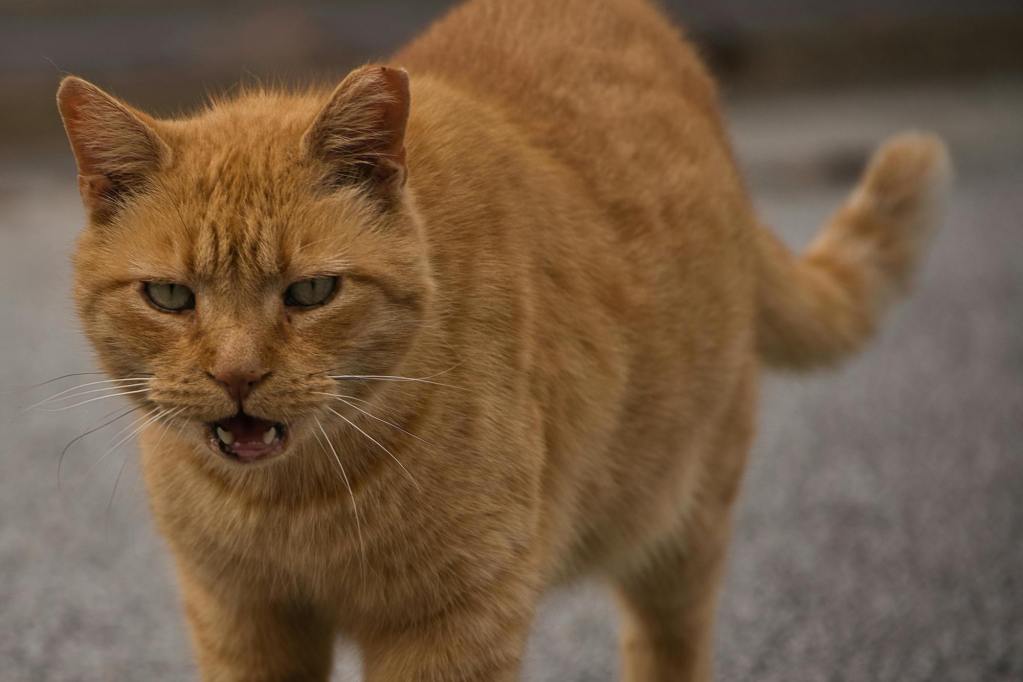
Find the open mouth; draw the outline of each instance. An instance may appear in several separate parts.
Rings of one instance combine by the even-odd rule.
[[[286,427],[282,424],[261,419],[242,413],[210,424],[211,444],[231,459],[245,463],[255,462],[264,459],[283,450],[287,435]]]

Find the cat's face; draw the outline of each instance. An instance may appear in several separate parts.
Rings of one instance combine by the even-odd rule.
[[[346,382],[342,391],[334,376],[389,375],[413,345],[429,296],[429,280],[418,227],[403,188],[403,137],[408,105],[407,80],[402,72],[370,67],[351,74],[327,102],[259,95],[218,106],[193,119],[160,122],[128,109],[84,81],[66,80],[58,98],[79,167],[79,183],[91,218],[76,251],[76,300],[87,333],[105,367],[117,379],[139,378],[123,384],[146,410],[185,425],[185,431],[234,464],[266,462],[317,435],[318,426],[340,405],[332,393],[364,398],[368,382]]]

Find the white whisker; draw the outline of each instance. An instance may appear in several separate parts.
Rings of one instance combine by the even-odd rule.
[[[128,453],[125,453],[117,473],[111,495],[107,505],[105,514],[108,519],[116,494],[123,473],[128,460]],[[175,410],[166,410],[163,414],[158,416],[158,418],[165,417],[168,421],[173,420],[174,416],[180,413],[184,408],[179,407]],[[169,428],[169,424],[164,426],[164,429],[157,441],[154,449],[158,447],[163,440]]]
[[[117,416],[97,426],[74,438],[64,447],[59,456],[57,474],[58,490],[62,490],[62,465],[66,455],[70,448],[76,443],[89,435],[110,425],[128,415],[142,408],[138,407],[133,407],[122,412]]]
[[[184,439],[184,430],[188,423],[187,419],[179,419],[175,435],[180,439]],[[175,419],[179,417],[181,413],[179,411],[179,415]],[[182,411],[183,412],[185,408],[183,408]]]
[[[321,423],[318,418],[314,417],[317,426],[322,434],[324,440],[329,447],[334,458],[338,465],[343,480],[348,490],[352,503],[360,549],[362,560],[362,566],[363,574],[365,574],[365,564],[366,560],[365,549],[361,528],[361,522],[355,499],[354,493],[340,458],[336,450],[327,435]]]
[[[433,379],[437,377],[452,371],[456,369],[461,366],[465,362],[461,361],[443,370],[437,372],[433,374],[422,377],[422,379]]]
[[[155,421],[165,414],[168,410],[155,409],[132,422],[127,428],[130,428],[142,420],[145,420],[133,430],[115,443],[89,467],[85,474],[85,478],[108,456],[124,443],[133,437],[151,423]],[[127,429],[123,429],[118,433],[122,433]]]
[[[367,433],[353,422],[343,415],[329,407],[325,408],[340,418],[355,429],[361,434],[390,456],[406,474],[417,489],[421,489],[418,483],[408,470],[394,454],[377,440]]]
[[[147,376],[141,376],[137,377],[131,377],[111,378],[86,382],[81,384],[77,384],[66,389],[56,394],[57,395],[79,388],[95,385],[110,383],[144,381],[152,381],[155,377]],[[75,375],[65,375],[65,376],[32,386],[31,388],[35,388],[43,386],[59,379]]]
[[[465,361],[459,361],[450,366],[445,369],[436,372],[422,377],[408,377],[393,375],[338,375],[330,378],[345,377],[378,378],[391,378],[409,380],[430,380],[454,370],[463,365]],[[322,372],[328,376],[330,371],[336,371],[333,369],[329,369]]]
[[[318,392],[319,394],[334,397],[338,397],[347,399],[367,405],[373,405],[372,401],[348,394],[338,394],[326,392]],[[388,406],[384,405],[377,406],[389,414],[395,415],[396,411]]]
[[[430,380],[426,378],[422,378],[382,375],[327,375],[329,378],[337,380],[367,380],[422,383],[446,387],[458,390],[465,390],[460,387]]]
[[[151,389],[145,388],[141,389],[105,395],[92,398],[67,406],[56,408],[39,408],[46,412],[59,412],[71,409],[96,401],[104,399],[124,396],[147,392]]]
[[[433,444],[417,435],[410,432],[399,425],[373,414],[367,410],[356,405],[348,401],[353,400],[365,404],[370,404],[369,402],[356,397],[342,394],[337,394],[322,392],[313,392],[317,394],[332,397],[370,418],[385,424],[433,448]]]
[[[77,372],[75,373],[68,373],[30,386],[27,388],[38,388],[67,378],[81,376],[88,376],[103,375],[107,373],[103,372]]]
[[[367,406],[374,405],[371,401],[360,398],[356,396],[345,394],[340,394],[324,393],[324,395],[328,395],[337,398],[342,398],[363,404],[363,405]],[[384,411],[387,414],[393,417],[397,418],[401,416],[395,409],[385,405],[378,405],[377,408]]]
[[[159,408],[154,408],[145,414],[133,420],[126,426],[118,430],[110,439],[108,443],[108,447],[111,447],[113,443],[115,443],[120,436],[133,428],[136,424],[159,411]]]
[[[55,402],[78,399],[86,395],[114,391],[137,388],[147,385],[150,380],[133,380],[133,383],[122,383],[112,386],[107,386],[81,391],[78,390],[93,384],[84,384],[80,386],[73,387],[30,405],[26,410],[35,408],[48,403]]]

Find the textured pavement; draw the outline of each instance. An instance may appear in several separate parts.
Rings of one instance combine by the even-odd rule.
[[[762,215],[794,245],[803,245],[844,194],[868,149],[885,134],[918,125],[947,135],[960,172],[949,213],[912,300],[896,309],[872,349],[836,372],[812,377],[772,377],[765,381],[761,427],[747,476],[718,626],[718,679],[793,682],[827,680],[996,682],[1023,679],[1023,108],[1023,81],[977,82],[958,86],[792,96],[731,102],[730,114],[737,150]],[[99,404],[56,414],[21,409],[54,389],[26,387],[66,372],[92,371],[89,353],[70,315],[68,253],[82,219],[69,154],[4,154],[0,160],[0,434],[0,680],[173,680],[194,678],[166,552],[151,528],[132,443],[104,457],[116,429],[103,429],[70,448],[58,490],[57,458],[64,444],[100,421],[113,406]],[[615,614],[598,584],[550,594],[536,623],[523,679],[540,682],[616,680]],[[335,680],[358,680],[358,661],[342,647]],[[111,498],[122,462],[125,470]]]

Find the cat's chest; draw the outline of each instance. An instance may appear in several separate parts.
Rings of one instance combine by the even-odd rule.
[[[176,553],[211,576],[233,575],[238,588],[266,595],[307,598],[335,602],[349,609],[372,611],[398,599],[395,584],[417,593],[430,578],[423,565],[425,557],[447,564],[443,556],[452,543],[444,543],[439,536],[446,526],[436,513],[427,513],[423,502],[407,491],[382,492],[377,489],[306,499],[302,503],[259,500],[232,495],[213,481],[180,472],[149,472],[151,502],[158,521]],[[408,513],[413,508],[423,513]]]

